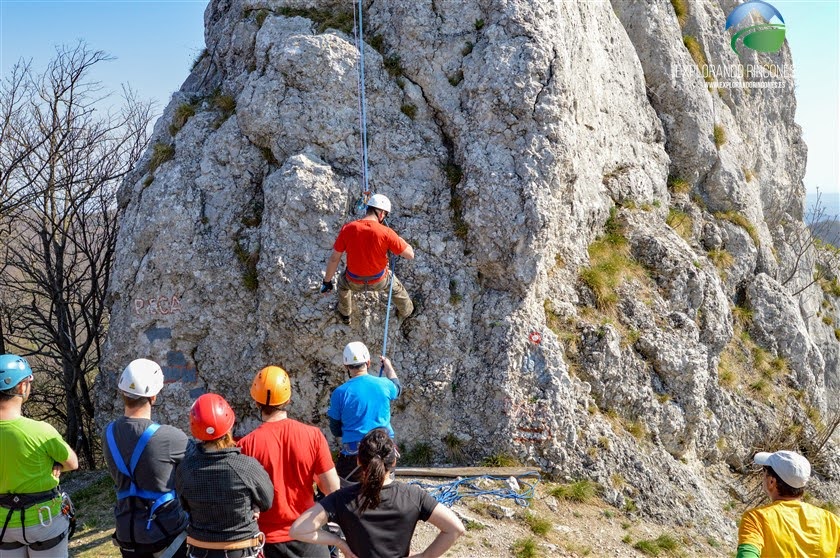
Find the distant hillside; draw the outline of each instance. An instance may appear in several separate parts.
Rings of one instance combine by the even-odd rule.
[[[824,213],[827,218],[832,217],[840,217],[840,192],[824,192],[820,193],[812,192],[806,193],[806,214],[812,214],[814,209],[818,202],[825,209]]]
[[[818,238],[824,242],[830,243],[840,248],[840,221],[835,219],[818,222],[811,227],[812,233]]]

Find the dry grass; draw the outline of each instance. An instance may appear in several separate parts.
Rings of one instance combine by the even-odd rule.
[[[602,489],[599,484],[587,479],[583,479],[573,483],[557,485],[549,490],[550,494],[557,499],[577,503],[590,503],[597,499]]]
[[[840,283],[836,277],[827,278],[829,277],[820,276],[818,282],[825,295],[831,296],[836,298],[840,296]]]
[[[736,306],[731,309],[733,317],[737,326],[744,330],[748,329],[752,322],[753,318],[753,311],[743,306]]]
[[[711,249],[707,255],[719,271],[724,272],[732,266],[734,262],[734,258],[731,253],[724,249]]]
[[[613,311],[618,301],[617,289],[626,280],[632,278],[642,279],[646,277],[644,270],[630,255],[626,239],[616,217],[616,212],[613,208],[610,217],[605,224],[605,234],[592,243],[589,247],[590,266],[581,270],[579,275],[582,282],[593,292],[597,308],[602,311]]]
[[[79,490],[70,492],[76,510],[77,530],[70,544],[71,555],[80,558],[120,558],[120,550],[110,542],[114,524],[113,507],[115,500],[114,484],[109,474],[101,474],[98,480]],[[86,472],[76,472],[65,476],[71,479],[84,475],[94,475],[98,473]],[[73,481],[66,481],[64,474],[61,481],[69,486]]]
[[[149,165],[149,172],[152,173],[164,163],[172,159],[175,153],[175,147],[170,144],[162,142],[156,142],[152,148],[152,156]]]
[[[190,118],[195,115],[195,106],[190,103],[183,103],[178,106],[174,113],[172,122],[169,130],[171,135],[176,135],[183,127]]]
[[[748,390],[768,401],[782,401],[790,395],[791,391],[787,385],[786,378],[789,374],[789,365],[785,358],[773,354],[756,344],[746,329],[752,318],[752,313],[746,309],[735,307],[733,310],[735,335],[721,353],[718,368],[719,383],[723,386],[736,391]]]
[[[687,35],[683,37],[684,44],[706,82],[710,83],[714,81],[714,77],[710,73],[705,55],[702,47],[695,37]]]
[[[671,0],[671,3],[678,21],[680,27],[684,27],[687,21],[689,9],[687,0]]]
[[[719,149],[725,144],[727,140],[725,131],[722,125],[716,124],[713,128],[713,138],[715,146]]]
[[[676,177],[671,177],[668,182],[668,185],[672,192],[676,194],[687,194],[691,190],[691,186],[690,182],[682,178]]]
[[[315,26],[318,33],[322,33],[331,28],[339,30],[349,35],[353,33],[353,15],[352,11],[331,10],[324,9],[283,7],[278,10],[279,14],[288,17],[303,17],[311,20],[318,25]]]
[[[755,174],[753,170],[748,168],[744,168],[743,171],[745,178],[747,182],[751,182],[755,179]]]
[[[714,214],[716,219],[728,221],[745,229],[752,240],[757,247],[760,246],[760,241],[756,227],[743,215],[735,211],[729,211],[725,212],[718,212]]]
[[[693,239],[693,220],[690,215],[676,208],[671,208],[665,222],[672,228],[685,240],[689,242]]]

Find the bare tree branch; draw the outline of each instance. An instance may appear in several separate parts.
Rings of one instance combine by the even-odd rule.
[[[87,80],[92,67],[109,57],[80,43],[72,48],[60,48],[43,75],[34,75],[29,64],[18,64],[0,92],[0,194],[0,233],[5,230],[0,277],[0,344],[4,350],[30,356],[36,369],[46,371],[28,408],[42,418],[64,426],[66,437],[87,467],[95,467],[99,437],[92,431],[94,407],[89,387],[98,370],[101,343],[109,321],[105,299],[115,252],[118,212],[115,190],[148,145],[147,129],[152,117],[150,103],[139,101],[130,90],[124,90],[124,107],[112,113],[102,109],[100,103],[105,97],[99,84]]]

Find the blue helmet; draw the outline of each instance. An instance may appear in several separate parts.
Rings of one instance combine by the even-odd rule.
[[[0,355],[0,391],[5,391],[13,388],[26,379],[33,375],[33,373],[27,361],[23,358],[19,356],[11,354]]]

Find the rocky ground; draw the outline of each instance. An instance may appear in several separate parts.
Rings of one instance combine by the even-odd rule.
[[[494,497],[465,497],[453,507],[467,527],[467,532],[446,555],[451,558],[494,557],[534,558],[541,557],[579,557],[686,556],[709,557],[730,555],[735,546],[730,534],[711,535],[692,526],[670,527],[656,524],[644,519],[631,507],[621,510],[607,504],[599,497],[597,485],[586,483],[563,484],[539,482],[527,506],[517,505],[513,500]],[[77,508],[78,530],[71,544],[71,555],[80,558],[119,558],[119,552],[111,542],[113,493],[110,478],[103,471],[69,474],[62,486],[73,494]],[[433,527],[420,523],[415,535],[411,551],[419,552],[431,541],[437,531]],[[733,501],[721,514],[734,521],[746,507]],[[504,483],[484,482],[482,488],[504,487]],[[422,479],[427,484],[445,482]]]

